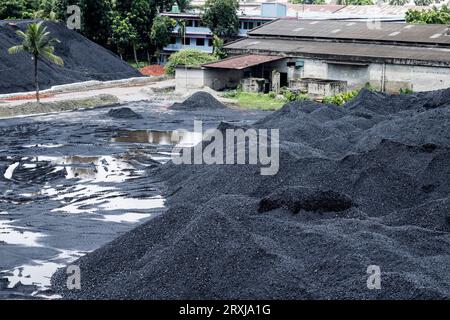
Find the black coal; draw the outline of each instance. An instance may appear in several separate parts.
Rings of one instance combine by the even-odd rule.
[[[169,163],[149,173],[166,182],[169,211],[77,261],[81,265],[83,286],[81,291],[65,290],[66,275],[63,269],[53,277],[54,288],[65,298],[80,299],[127,298],[140,299],[358,299],[430,299],[450,298],[450,225],[450,89],[441,91],[408,95],[390,96],[366,90],[342,108],[310,102],[294,102],[254,124],[255,128],[278,128],[280,132],[280,172],[274,176],[260,176],[258,167],[249,165],[176,165]],[[381,290],[369,290],[367,284],[369,265],[378,265],[381,269]]]
[[[44,89],[57,85],[93,80],[107,81],[141,76],[139,72],[130,66],[113,53],[89,40],[78,33],[69,29],[62,23],[45,22],[44,25],[48,27],[52,37],[58,38],[62,42],[56,45],[54,53],[64,60],[65,66],[61,67],[44,60],[40,60],[39,69],[40,87]],[[30,54],[24,53],[12,55],[8,54],[8,48],[20,44],[20,40],[16,33],[18,29],[24,30],[31,21],[0,21],[0,94],[29,91],[34,90],[33,65]]]

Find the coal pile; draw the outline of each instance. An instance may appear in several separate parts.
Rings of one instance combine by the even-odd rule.
[[[55,38],[62,42],[55,46],[55,54],[61,57],[66,65],[62,67],[43,60],[39,64],[39,77],[41,89],[47,89],[52,86],[92,80],[108,81],[142,76],[141,74],[113,53],[89,40],[78,33],[67,28],[64,24],[49,22],[43,23]],[[31,21],[0,21],[0,94],[30,91],[34,91],[33,76],[33,65],[30,55],[26,53],[11,55],[6,52],[9,48],[20,43],[20,38],[15,34],[18,29],[24,30]]]
[[[181,103],[177,103],[173,104],[170,108],[172,110],[188,111],[207,110],[217,110],[224,109],[227,107],[219,101],[209,93],[201,91],[195,93],[183,102]]]
[[[142,119],[142,116],[138,114],[129,108],[127,107],[123,107],[125,108],[111,109],[107,114],[108,116],[117,119]]]
[[[148,173],[166,182],[169,211],[78,260],[82,271],[83,286],[81,291],[65,290],[66,274],[63,268],[53,278],[54,289],[66,299],[99,299],[112,298],[135,299],[442,299],[450,296],[450,166],[450,89],[435,92],[390,96],[365,90],[343,108],[311,102],[294,102],[254,124],[254,128],[278,128],[280,132],[280,170],[276,176],[261,176],[257,165],[176,165],[169,163]],[[381,270],[381,290],[369,290],[367,286],[369,265],[378,265]]]

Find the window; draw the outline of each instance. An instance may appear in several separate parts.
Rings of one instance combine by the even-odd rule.
[[[243,29],[248,29],[248,22],[244,22],[244,26]]]
[[[213,46],[213,40],[212,39],[208,39],[208,46],[211,47]]]
[[[203,38],[197,38],[196,41],[196,46],[204,46],[205,44],[205,39]]]
[[[190,45],[190,38],[184,38],[183,40],[183,44],[186,45]]]
[[[192,27],[193,25],[193,20],[186,20],[186,27]]]
[[[248,29],[253,29],[254,27],[254,23],[252,22],[248,22]]]
[[[170,42],[170,44],[176,44],[176,38],[175,37],[171,37]]]

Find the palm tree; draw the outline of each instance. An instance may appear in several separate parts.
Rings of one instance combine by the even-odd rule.
[[[34,62],[34,80],[36,92],[36,97],[38,104],[40,101],[39,94],[38,71],[38,60],[42,58],[61,66],[65,64],[62,59],[54,54],[54,45],[60,42],[58,39],[50,38],[50,32],[47,31],[47,27],[42,26],[42,22],[37,23],[28,24],[26,32],[19,30],[18,29],[17,34],[22,40],[22,44],[12,47],[8,50],[9,54],[16,54],[20,52],[27,52],[31,54]]]

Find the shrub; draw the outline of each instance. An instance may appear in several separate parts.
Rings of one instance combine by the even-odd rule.
[[[307,95],[301,93],[297,93],[293,91],[288,90],[284,90],[283,95],[284,99],[289,102],[292,101],[306,100],[309,99]]]
[[[174,75],[176,66],[181,65],[185,65],[189,67],[196,67],[201,65],[205,63],[217,61],[217,57],[199,50],[193,49],[184,49],[172,54],[169,58],[165,68],[166,74],[170,75]]]
[[[354,97],[359,93],[359,90],[354,90],[352,91],[346,92],[334,95],[335,96],[328,96],[323,98],[323,103],[333,104],[341,106],[343,105]]]
[[[411,94],[415,92],[411,89],[407,88],[400,88],[399,93],[402,94]]]
[[[277,94],[275,92],[271,91],[268,93],[268,97],[272,98],[273,99],[277,97]]]
[[[228,98],[236,98],[238,95],[238,91],[236,90],[232,90],[230,91],[226,91],[223,95],[223,97]]]

